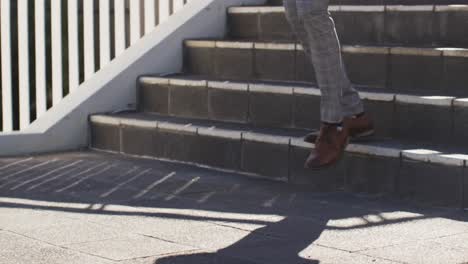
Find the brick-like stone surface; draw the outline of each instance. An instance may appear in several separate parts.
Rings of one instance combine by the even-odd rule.
[[[277,80],[290,81],[295,80],[295,62],[294,51],[271,50],[263,49],[256,49],[255,54],[255,75],[260,79],[273,80]]]
[[[284,13],[274,12],[269,13],[264,13],[260,14],[260,21],[259,25],[261,30],[260,33],[260,38],[263,40],[275,40],[292,41],[296,39],[287,20]]]
[[[253,49],[238,49],[220,48],[216,48],[215,54],[215,73],[218,78],[237,79],[245,80],[249,79],[253,76],[254,68],[253,70],[254,60]]]
[[[468,209],[468,171],[466,167],[465,166],[463,173],[463,208],[464,208]]]
[[[318,129],[321,123],[320,114],[320,96],[306,95],[300,95],[296,94],[295,97],[294,114],[293,112],[294,120],[294,126],[298,128]]]
[[[386,42],[404,44],[416,45],[433,43],[436,35],[434,31],[433,22],[433,11],[418,11],[414,12],[408,11],[403,12],[395,11],[389,11],[386,13],[385,24],[385,38]]]
[[[184,54],[184,66],[187,72],[194,74],[205,75],[214,75],[215,71],[215,66],[214,62],[215,54],[215,49],[213,48],[186,47]]]
[[[290,183],[301,185],[305,184],[314,191],[325,192],[342,190],[344,186],[345,174],[345,160],[343,159],[337,164],[331,167],[318,170],[313,170],[304,168],[305,162],[310,153],[310,150],[302,147],[292,146],[290,158],[291,166],[291,172],[289,180]]]
[[[296,80],[299,81],[303,81],[307,82],[316,83],[316,79],[315,70],[311,62],[310,58],[306,57],[304,51],[298,50],[296,52]]]
[[[198,159],[197,155],[198,153],[199,147],[196,134],[188,133],[180,133],[172,131],[168,131],[163,129],[158,129],[153,140],[155,147],[155,153],[161,153],[163,158],[174,160],[196,162]]]
[[[120,127],[116,125],[103,124],[99,123],[93,123],[91,127],[91,143],[92,147],[103,150],[107,150],[119,152],[120,150]]]
[[[383,54],[350,53],[344,52],[343,57],[348,75],[351,81],[355,84],[370,86],[376,88],[385,88],[387,85],[388,63],[389,55]]]
[[[346,188],[351,191],[356,192],[375,193],[390,194],[394,193],[396,189],[395,187],[396,179],[399,173],[400,161],[398,158],[384,158],[373,156],[354,154],[348,154],[346,157]]]
[[[208,118],[208,88],[199,86],[180,86],[172,85],[170,89],[170,94],[169,111],[171,115],[179,116],[183,117],[204,118]]]
[[[403,159],[400,173],[397,182],[397,186],[398,192],[402,197],[426,203],[430,203],[435,205],[452,206],[457,207],[461,205],[462,193],[461,191],[463,171],[463,167],[449,166],[441,165]]]
[[[432,92],[440,92],[442,89],[443,74],[442,73],[442,60],[440,56],[429,56],[397,55],[393,54],[390,55],[389,86],[396,91],[409,91]]]
[[[438,27],[439,34],[439,38],[438,43],[441,45],[461,47],[468,47],[468,36],[465,29],[468,27],[468,12],[464,11],[449,11],[447,12],[435,12],[435,23]]]
[[[399,138],[413,140],[420,142],[428,142],[447,143],[448,139],[450,139],[452,123],[452,118],[451,107],[437,106],[432,105],[412,104],[401,103],[397,102],[396,105],[396,134]]]
[[[240,170],[241,152],[241,143],[240,139],[232,139],[213,137],[200,135],[197,139],[199,147],[198,151],[199,163],[204,164],[211,166],[230,169],[236,170]]]
[[[376,132],[377,135],[382,138],[391,138],[395,136],[396,128],[399,126],[395,119],[395,106],[394,102],[370,100],[363,100],[366,112],[367,112],[372,116]]]
[[[465,97],[468,96],[468,74],[466,74],[468,67],[468,57],[450,57],[444,56],[444,80],[445,78],[444,87],[444,92],[447,94],[457,96],[461,96]]]
[[[229,33],[230,37],[238,39],[256,39],[260,36],[259,27],[259,14],[255,13],[242,14],[236,13],[238,14],[230,14],[228,17]]]
[[[219,89],[209,89],[208,94],[209,112],[210,118],[214,120],[239,122],[244,123],[247,123],[249,104],[249,94],[244,91],[238,91]]]
[[[454,123],[452,140],[451,142],[460,146],[464,147],[468,147],[468,109],[467,107],[459,106],[455,105],[454,108],[453,119],[454,117]]]
[[[140,111],[147,112],[151,112],[163,114],[168,114],[169,92],[169,85],[159,84],[152,84],[144,82],[139,82],[138,102],[138,106]]]
[[[342,12],[334,12],[333,16],[340,41],[347,44],[378,44],[383,43],[384,33],[384,24],[385,12]]]
[[[292,127],[292,115],[294,99],[293,97],[289,95],[269,93],[255,92],[250,92],[250,120],[253,125],[259,126],[282,127]]]
[[[150,128],[138,127],[123,125],[121,129],[122,137],[122,152],[128,154],[138,155],[153,156],[157,156],[162,153],[155,150],[155,146],[153,140],[156,128],[152,129]]]
[[[289,149],[289,145],[284,145],[268,143],[245,140],[244,139],[242,147],[242,170],[270,177],[276,178],[287,179],[289,172],[289,160],[288,162]]]

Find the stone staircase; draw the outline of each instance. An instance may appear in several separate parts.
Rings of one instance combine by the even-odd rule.
[[[94,149],[194,163],[304,185],[314,191],[337,191],[342,190],[375,194],[392,194],[404,199],[444,206],[468,207],[468,177],[466,168],[468,157],[468,98],[468,55],[468,0],[411,0],[411,6],[400,0],[332,0],[330,10],[335,20],[343,46],[343,55],[350,78],[358,87],[368,110],[376,119],[377,137],[367,142],[354,142],[349,145],[342,161],[331,169],[310,172],[302,167],[312,145],[303,141],[303,135],[319,127],[319,106],[320,92],[314,85],[315,78],[311,65],[305,60],[302,48],[291,33],[279,1],[270,1],[270,6],[248,7],[233,7],[228,10],[229,35],[223,40],[186,40],[185,46],[184,74],[169,76],[143,76],[138,81],[138,111],[115,114],[97,114],[90,118],[92,133],[90,146]]]

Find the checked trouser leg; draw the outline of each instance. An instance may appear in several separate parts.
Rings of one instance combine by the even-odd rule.
[[[286,16],[293,30],[303,47],[305,54],[311,61],[314,67],[318,86],[321,91],[321,119],[323,122],[336,123],[342,122],[344,117],[354,115],[364,111],[363,105],[359,95],[351,83],[346,73],[341,54],[341,49],[334,22],[328,11],[329,0],[283,0],[286,12]]]

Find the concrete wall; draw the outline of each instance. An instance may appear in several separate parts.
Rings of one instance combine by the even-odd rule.
[[[88,143],[89,128],[88,119],[90,114],[116,111],[135,107],[136,99],[136,79],[143,74],[167,73],[178,72],[182,69],[183,55],[183,40],[193,38],[219,38],[224,36],[226,32],[226,9],[230,6],[263,4],[266,0],[198,0],[189,2],[185,8],[174,15],[167,21],[156,28],[154,32],[144,37],[141,41],[130,48],[123,54],[89,80],[81,85],[78,92],[67,97],[58,105],[49,111],[41,118],[35,122],[26,131],[0,134],[0,156],[8,156],[77,149],[86,147]]]

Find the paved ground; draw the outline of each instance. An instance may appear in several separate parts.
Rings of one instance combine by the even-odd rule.
[[[299,187],[189,166],[152,160],[143,160],[92,152],[82,152],[11,159],[0,159],[0,263],[52,264],[57,263],[189,264],[196,263],[250,264],[263,263],[341,263],[351,264],[380,263],[468,263],[468,215],[460,210],[420,207],[381,197],[360,197],[343,193],[325,194],[313,194]]]

